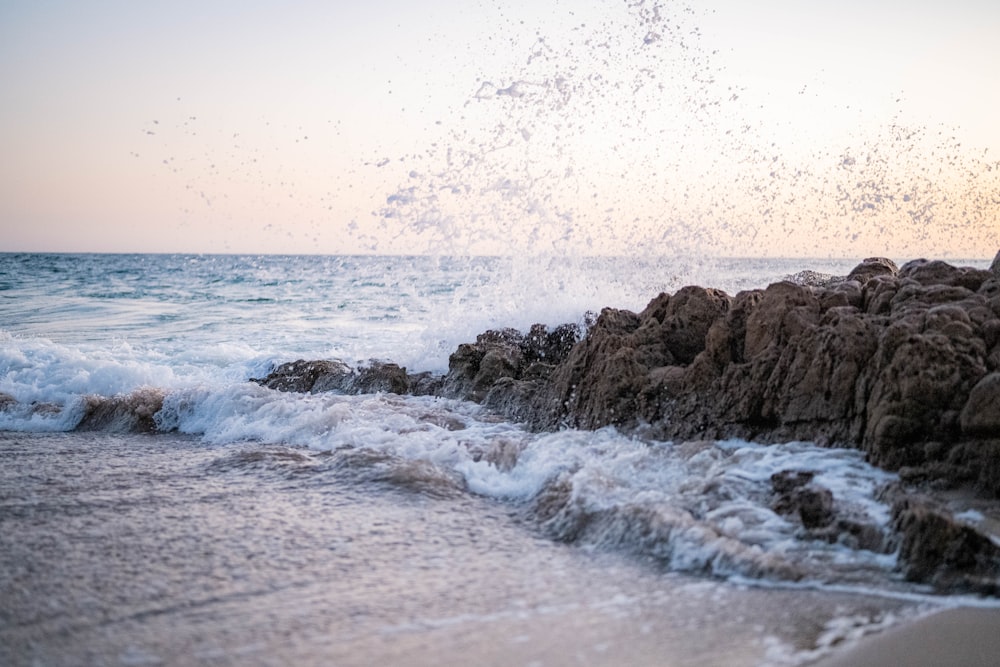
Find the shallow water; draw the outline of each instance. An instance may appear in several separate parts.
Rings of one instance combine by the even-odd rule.
[[[0,656],[5,664],[408,664],[547,664],[753,665],[799,663],[825,653],[842,639],[922,610],[921,602],[823,591],[751,587],[666,572],[647,560],[562,544],[546,538],[524,519],[519,505],[485,499],[433,481],[434,476],[380,467],[386,460],[372,451],[343,458],[302,449],[245,443],[214,445],[176,435],[0,434]]]

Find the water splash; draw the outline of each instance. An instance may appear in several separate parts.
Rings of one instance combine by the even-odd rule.
[[[985,151],[964,147],[953,130],[908,123],[902,108],[890,119],[864,125],[829,144],[815,143],[812,127],[784,128],[780,113],[745,99],[746,87],[730,79],[698,27],[700,13],[684,3],[639,1],[607,6],[600,21],[572,24],[572,11],[536,31],[533,40],[498,40],[517,55],[508,71],[488,73],[469,85],[470,95],[447,123],[446,139],[431,144],[424,154],[400,157],[406,177],[375,213],[383,233],[418,244],[423,252],[450,254],[544,254],[861,256],[878,253],[904,257],[934,251],[969,256],[988,255],[1000,241],[993,212],[1000,201],[1000,164]]]

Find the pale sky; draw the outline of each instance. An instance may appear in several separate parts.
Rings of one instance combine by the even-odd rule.
[[[660,2],[519,0],[504,2],[370,0],[366,2],[127,2],[0,0],[0,251],[383,253],[697,253],[731,255],[992,257],[1000,246],[1000,8],[996,0],[807,2],[789,0]]]

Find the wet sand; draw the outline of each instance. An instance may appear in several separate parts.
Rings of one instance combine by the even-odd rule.
[[[943,611],[859,640],[856,645],[816,663],[816,667],[881,667],[885,665],[905,665],[909,667],[940,667],[946,665],[958,667],[991,667],[1000,664],[1000,609],[961,608]]]

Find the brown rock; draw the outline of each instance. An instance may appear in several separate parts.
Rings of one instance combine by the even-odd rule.
[[[524,357],[521,347],[524,338],[518,331],[510,329],[495,331],[488,331],[478,336],[475,344],[462,344],[449,358],[449,369],[442,386],[442,392],[447,396],[476,401],[482,401],[496,382],[503,378],[517,378],[524,363]]]
[[[365,367],[360,368],[350,387],[352,393],[374,393],[378,392],[400,394],[406,394],[409,390],[409,380],[405,368],[401,367],[394,363],[377,361],[373,360]]]
[[[865,283],[863,290],[863,304],[861,308],[866,312],[873,315],[889,314],[892,302],[900,286],[900,281],[897,277],[883,276],[874,276]]]
[[[892,260],[881,257],[874,257],[865,259],[848,274],[847,280],[854,280],[862,284],[866,283],[873,278],[877,276],[896,276],[899,271],[898,267]]]
[[[667,349],[680,364],[689,364],[705,347],[705,339],[711,325],[728,311],[732,299],[720,290],[697,287],[684,287],[671,298],[665,310],[662,322],[662,336]]]
[[[978,290],[985,280],[994,277],[989,270],[981,270],[968,267],[956,267],[939,260],[930,261],[923,259],[919,259],[907,263],[899,269],[899,276],[904,279],[912,279],[923,285],[946,285],[956,287],[961,287],[974,291]]]
[[[873,382],[867,401],[866,449],[871,452],[875,463],[892,468],[923,463],[922,450],[913,444],[933,440],[953,441],[958,434],[957,417],[971,388],[985,373],[984,360],[979,350],[956,344],[945,335],[934,333],[912,333],[899,340],[887,330],[880,340],[880,345],[872,378]]]
[[[851,307],[829,309],[815,330],[788,343],[763,388],[763,415],[784,423],[810,424],[811,438],[837,442],[856,442],[863,436],[864,406],[858,396],[861,384],[869,369],[870,362],[878,347],[878,330],[870,320]]]
[[[820,306],[811,289],[788,282],[781,282],[769,286],[763,293],[760,301],[750,314],[746,321],[745,356],[752,357],[762,353],[767,347],[782,345],[818,323],[820,311]]]

